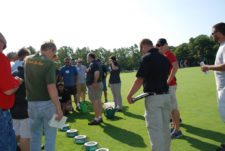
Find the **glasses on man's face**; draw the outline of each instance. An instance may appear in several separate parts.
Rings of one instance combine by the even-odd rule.
[[[71,62],[68,61],[64,63],[68,64]]]

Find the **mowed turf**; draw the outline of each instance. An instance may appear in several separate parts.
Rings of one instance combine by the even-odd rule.
[[[200,71],[200,68],[188,68],[180,69],[177,75],[178,87],[177,92],[178,104],[183,122],[181,128],[184,136],[178,139],[172,140],[171,145],[171,151],[214,151],[221,142],[225,142],[225,125],[220,118],[217,107],[215,83],[213,71],[206,75]],[[88,135],[88,140],[92,141],[96,141],[99,143],[99,147],[104,147],[109,148],[110,151],[147,151],[151,150],[144,119],[144,101],[141,100],[132,105],[128,105],[126,98],[128,92],[135,78],[135,72],[130,73],[122,73],[121,76],[122,81],[123,113],[116,113],[116,116],[114,120],[108,120],[103,116],[104,123],[99,126],[88,126],[88,120],[92,119],[94,115],[90,106],[89,110],[92,111],[84,114],[76,112],[70,114],[68,121],[71,127],[78,130],[80,134]],[[67,138],[65,132],[58,131],[57,134],[56,151],[83,151],[84,149],[83,145],[74,144],[73,138]],[[109,100],[113,101],[110,89],[108,89]],[[140,90],[136,95],[142,92]]]

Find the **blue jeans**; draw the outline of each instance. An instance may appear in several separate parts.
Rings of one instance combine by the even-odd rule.
[[[50,127],[48,123],[54,114],[55,113],[55,109],[53,103],[50,101],[29,101],[28,104],[28,110],[30,121],[31,135],[30,150],[33,151],[39,151],[41,150],[42,138],[43,131],[44,129],[45,141],[45,151],[55,151],[56,130],[56,128]]]
[[[15,133],[12,126],[12,120],[11,115],[9,111],[4,111],[0,109],[0,150],[3,151],[16,151],[16,148],[17,146]]]

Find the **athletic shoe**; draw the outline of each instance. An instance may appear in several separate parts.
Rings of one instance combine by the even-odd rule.
[[[182,132],[179,130],[175,130],[171,133],[171,137],[172,139],[179,138],[182,136]]]
[[[43,143],[41,146],[41,150],[44,150],[45,149],[45,145]]]
[[[90,125],[99,125],[101,123],[102,119],[96,120],[97,119],[93,119],[92,121],[87,124]]]

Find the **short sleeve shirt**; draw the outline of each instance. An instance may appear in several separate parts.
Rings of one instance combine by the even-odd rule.
[[[92,85],[94,82],[94,74],[97,70],[98,72],[99,70],[100,74],[99,78],[97,82],[101,82],[101,69],[100,64],[95,60],[91,62],[87,70],[86,85],[89,86],[87,85]]]
[[[13,105],[15,101],[15,96],[14,94],[10,95],[5,95],[4,92],[8,90],[13,89],[19,86],[19,81],[14,78],[11,74],[11,70],[10,63],[7,57],[2,53],[0,53],[0,75],[1,73],[0,82],[0,109],[10,109]]]
[[[48,58],[39,54],[35,54],[37,55],[28,56],[25,60],[24,68],[25,72],[25,80],[26,90],[27,100],[30,101],[46,101],[50,100],[50,98],[47,87],[48,84],[55,84],[56,82],[56,68],[54,62]]]
[[[225,64],[225,42],[221,43],[216,55],[215,64],[216,65],[218,65]],[[214,72],[216,81],[217,89],[218,90],[225,88],[225,72],[223,71],[216,71]]]
[[[59,75],[63,77],[64,82],[64,86],[67,87],[72,87],[76,85],[76,76],[78,75],[77,68],[74,66],[63,66],[60,70]]]
[[[166,56],[170,63],[170,73],[173,67],[173,65],[172,64],[177,61],[176,57],[172,52],[168,50],[169,51],[166,51],[164,55]],[[169,86],[172,86],[178,84],[176,82],[176,78],[175,77],[170,81]]]
[[[168,92],[167,78],[168,78],[169,71],[169,67],[170,67],[168,59],[163,55],[159,53],[158,49],[154,48],[151,48],[148,53],[143,56],[141,62],[140,66],[136,75],[137,78],[143,78],[144,80],[143,84],[144,90],[144,92],[152,92],[159,93]]]
[[[78,66],[79,65],[76,66],[79,78],[79,81],[78,82],[82,84],[86,82],[86,67],[84,65],[80,65]]]
[[[120,74],[120,69],[119,65],[117,65],[118,69],[117,70],[113,70],[111,66],[109,68],[110,73],[109,82],[111,84],[121,83]]]

